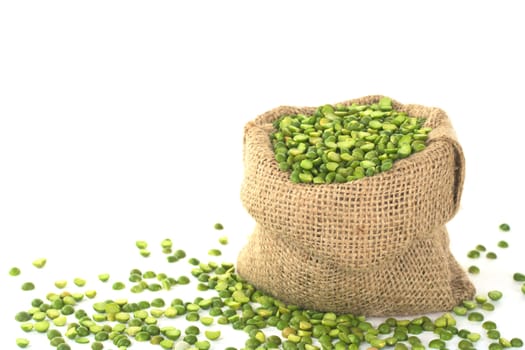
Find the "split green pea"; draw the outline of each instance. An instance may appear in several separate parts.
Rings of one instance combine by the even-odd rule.
[[[271,133],[270,138],[277,162],[280,170],[289,171],[291,181],[297,183],[312,183],[317,184],[338,182],[339,183],[355,180],[389,170],[393,167],[394,162],[426,148],[425,142],[431,129],[423,126],[424,118],[409,116],[393,109],[391,99],[385,97],[370,105],[325,105],[318,108],[313,115],[296,114],[282,116],[274,122],[275,131]]]

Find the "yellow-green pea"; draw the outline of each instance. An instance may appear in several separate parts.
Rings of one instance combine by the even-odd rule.
[[[9,271],[9,275],[12,276],[17,276],[21,274],[21,270],[17,267],[12,267]]]
[[[110,276],[110,275],[106,273],[103,273],[98,275],[98,279],[103,282],[107,282],[109,280]]]
[[[67,285],[67,281],[65,280],[58,280],[54,282],[55,286],[60,289],[62,289],[66,287]]]
[[[495,290],[493,290],[488,292],[488,296],[491,300],[496,301],[502,298],[503,294],[502,292]]]
[[[171,248],[172,246],[172,240],[168,238],[167,238],[161,241],[161,247],[164,248]]]
[[[61,315],[53,319],[53,323],[54,325],[59,327],[63,326],[67,323],[67,319],[66,316]]]
[[[35,288],[35,287],[34,283],[30,282],[26,282],[22,284],[21,288],[23,291],[27,291],[34,290]]]
[[[34,327],[33,323],[29,322],[25,322],[27,323],[23,323],[20,325],[21,329],[25,332],[29,332],[32,331]]]
[[[148,243],[147,242],[142,240],[139,240],[135,242],[137,248],[142,249],[146,249],[148,247]]]
[[[24,338],[17,338],[16,341],[17,346],[21,348],[27,348],[25,347],[29,346],[30,342],[28,339]]]
[[[219,338],[221,334],[220,330],[205,330],[205,335],[207,339],[211,340],[215,340]]]
[[[42,321],[36,322],[34,325],[34,329],[38,332],[43,333],[47,332],[50,326],[50,324],[48,321],[44,320]]]
[[[76,286],[81,287],[85,286],[86,282],[86,280],[82,278],[77,278],[79,277],[75,278],[74,279],[73,281]]]
[[[45,258],[40,258],[36,259],[32,262],[33,266],[37,267],[38,268],[42,268],[46,265],[47,259]]]

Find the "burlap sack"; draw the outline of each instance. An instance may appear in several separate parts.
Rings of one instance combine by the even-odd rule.
[[[373,176],[342,184],[294,184],[289,179],[289,173],[278,170],[269,136],[273,129],[272,122],[282,115],[296,113],[313,114],[315,107],[279,107],[263,114],[246,124],[244,138],[244,177],[241,189],[241,201],[256,223],[255,230],[238,256],[237,273],[260,289],[285,302],[316,310],[360,314],[369,316],[410,315],[448,310],[463,300],[473,297],[476,290],[449,250],[448,234],[445,225],[458,211],[464,179],[464,155],[447,116],[441,109],[414,105],[403,105],[393,100],[393,107],[413,115],[427,118],[424,126],[432,127],[426,149],[396,162],[391,170]],[[368,96],[347,101],[342,104],[370,104],[378,101],[381,96]]]

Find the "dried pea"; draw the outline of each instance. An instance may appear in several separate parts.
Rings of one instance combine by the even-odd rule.
[[[125,289],[126,286],[125,285],[123,282],[118,281],[118,282],[113,283],[112,288],[114,290],[121,290]]]
[[[489,259],[493,260],[496,259],[497,259],[497,254],[494,252],[487,252],[486,254],[486,258]]]
[[[469,321],[477,322],[481,322],[485,319],[484,318],[483,314],[475,311],[471,312],[470,312],[467,317]]]
[[[486,251],[486,247],[483,245],[479,244],[476,246],[476,250],[481,251],[479,252],[484,252]]]
[[[507,223],[503,223],[499,225],[499,227],[500,231],[505,232],[506,232],[510,231],[510,227]]]
[[[378,104],[336,107],[329,105],[320,106],[312,115],[297,114],[280,116],[273,124],[274,128],[270,138],[279,168],[283,171],[288,171],[292,182],[321,184],[326,183],[341,183],[355,180],[391,169],[394,161],[408,156],[424,149],[430,128],[423,128],[424,119],[407,116],[404,112],[394,111],[391,99],[383,97]],[[396,138],[389,137],[396,132]]]
[[[23,291],[27,291],[34,290],[35,288],[35,287],[34,283],[30,282],[26,282],[22,284],[21,288]]]
[[[480,257],[480,252],[477,250],[472,250],[467,253],[467,257],[472,258],[470,259],[475,259]]]
[[[474,265],[472,265],[468,267],[468,272],[471,274],[476,275],[480,273],[480,268]]]
[[[98,279],[102,282],[107,282],[109,280],[110,276],[110,275],[106,273],[103,273],[98,275]]]
[[[147,242],[142,240],[139,240],[135,242],[136,247],[139,249],[146,249],[148,247],[148,243]]]
[[[496,301],[502,298],[503,294],[503,293],[497,290],[493,290],[488,292],[488,296],[491,300]]]
[[[33,266],[37,267],[38,268],[42,268],[46,265],[47,261],[47,259],[45,258],[39,258],[37,259],[36,259],[32,262]]]
[[[30,342],[27,338],[16,338],[16,345],[21,348],[25,348],[29,346]]]
[[[497,245],[498,247],[503,248],[508,248],[509,246],[508,242],[503,240],[502,240],[498,242]]]
[[[168,248],[172,248],[173,244],[171,239],[170,238],[166,238],[161,241],[161,247],[164,249]]]
[[[181,249],[177,249],[173,254],[173,256],[174,256],[178,259],[182,259],[186,257],[186,253],[185,251]]]
[[[100,341],[96,341],[91,344],[91,349],[94,350],[103,350],[104,348],[104,347],[103,343],[99,342]]]
[[[145,257],[149,257],[151,254],[151,252],[149,250],[145,249],[140,249],[139,252],[141,256]]]
[[[54,282],[55,286],[60,289],[62,289],[66,287],[67,285],[67,280],[58,280]]]
[[[43,321],[39,321],[34,324],[34,328],[37,332],[42,333],[43,333],[47,332],[50,326],[50,323],[46,320],[41,320]]]
[[[82,278],[77,278],[79,277],[75,278],[74,279],[73,281],[76,286],[81,287],[85,286],[86,282],[86,280]]]
[[[208,255],[213,256],[219,256],[223,253],[218,249],[211,249],[208,251]]]
[[[25,311],[20,311],[22,312],[18,312],[15,316],[15,320],[19,322],[25,322],[31,320],[33,317],[30,313]]]
[[[219,330],[214,330],[216,331],[210,330],[206,330],[205,333],[206,338],[210,340],[216,340],[220,337],[221,333]]]
[[[513,274],[513,277],[514,281],[521,282],[525,282],[525,274],[517,272]]]
[[[12,276],[16,276],[20,275],[21,271],[18,267],[12,267],[9,271],[9,275]]]

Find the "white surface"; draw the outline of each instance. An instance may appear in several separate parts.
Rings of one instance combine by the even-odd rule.
[[[162,239],[170,236],[178,246],[203,257],[221,233],[229,235],[231,243],[225,250],[225,260],[232,261],[254,226],[239,202],[243,125],[259,114],[279,105],[319,105],[372,94],[388,95],[402,102],[442,107],[450,116],[467,157],[467,174],[460,213],[449,223],[452,250],[464,267],[472,263],[464,255],[477,244],[485,244],[501,256],[495,261],[474,261],[483,271],[473,279],[480,293],[499,288],[505,295],[489,318],[496,321],[504,337],[524,337],[525,296],[512,280],[512,272],[525,272],[522,162],[524,55],[521,43],[525,27],[518,1],[412,2],[266,2],[254,4],[226,1],[182,2],[48,2],[0,2],[0,233],[3,239],[0,267],[0,285],[4,308],[0,316],[4,347],[13,349],[15,337],[29,336],[33,349],[47,347],[44,337],[24,334],[13,319],[15,313],[28,307],[33,294],[20,292],[19,285],[28,279],[37,283],[36,297],[47,294],[55,280],[85,277],[92,288],[105,291],[95,277],[102,272],[110,272],[113,280],[125,280],[131,267],[178,272],[186,264],[168,265],[154,259],[163,259],[160,250],[154,250]],[[245,334],[224,331],[223,340],[213,348],[244,344]],[[146,260],[139,256],[133,242],[145,238],[153,248],[153,257]],[[44,270],[36,270],[30,262],[41,256],[49,258]],[[10,266],[20,266],[24,273],[16,278],[7,276]],[[502,221],[511,224],[512,231],[503,235],[497,228]],[[511,247],[504,251],[495,246],[499,239],[507,239]],[[227,227],[219,234],[212,227],[218,220]],[[136,343],[133,348],[150,348]]]

